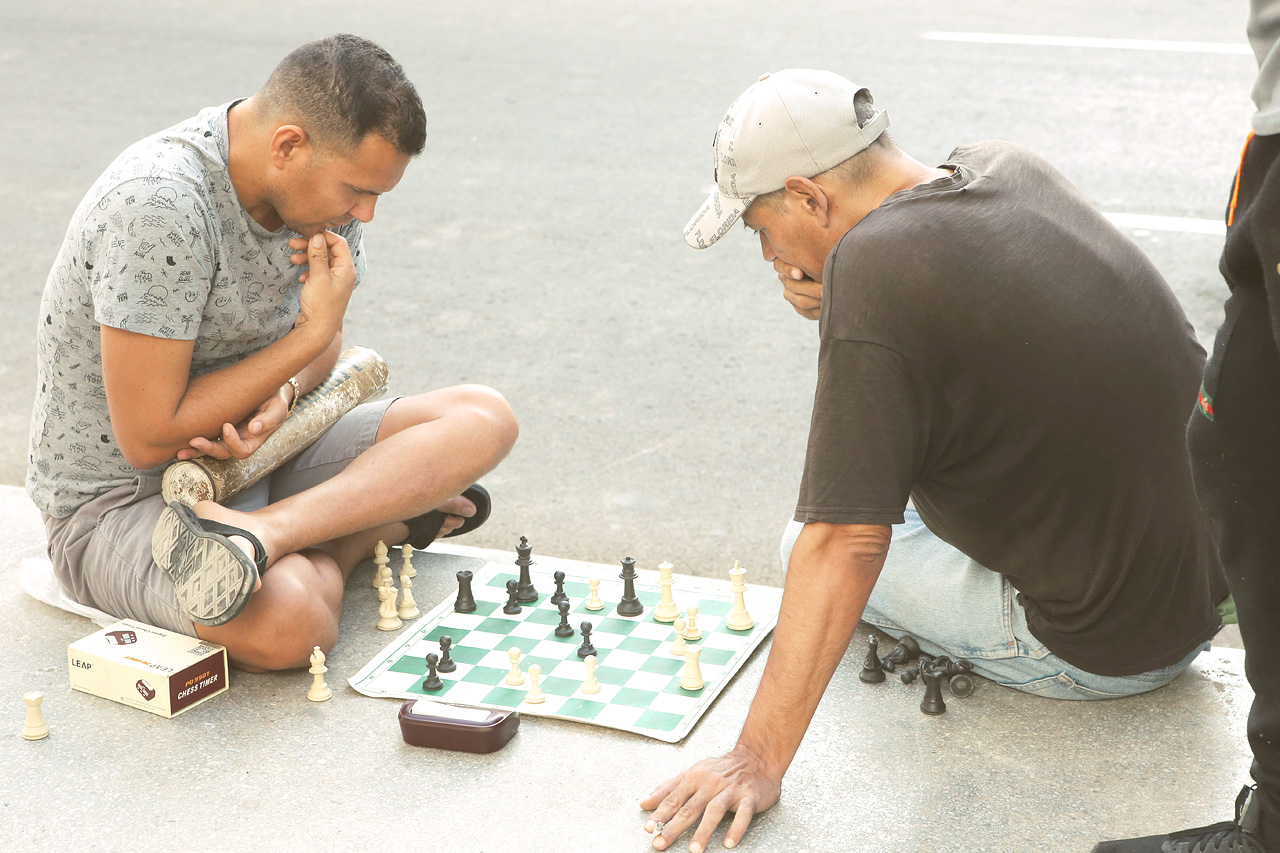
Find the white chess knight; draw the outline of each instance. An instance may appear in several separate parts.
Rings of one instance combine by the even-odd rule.
[[[664,561],[659,566],[659,583],[661,587],[661,600],[655,608],[653,617],[656,621],[664,623],[671,623],[681,614],[672,594],[673,576],[673,565],[668,561]]]
[[[326,701],[331,698],[332,692],[325,680],[324,675],[327,671],[326,658],[323,652],[319,646],[315,646],[310,657],[311,666],[309,671],[313,676],[312,685],[307,694],[307,698],[311,701],[316,702]]]
[[[398,617],[396,604],[397,592],[394,586],[390,584],[378,588],[378,594],[381,601],[379,612],[380,617],[376,626],[379,630],[390,631],[399,629],[402,625],[402,620]]]
[[[400,576],[402,590],[401,599],[397,611],[398,618],[407,621],[418,617],[421,613],[411,592],[412,582],[412,577],[402,568]]]
[[[745,581],[746,569],[741,567],[739,561],[735,561],[734,567],[729,572],[732,584],[731,588],[734,595],[734,605],[726,621],[726,625],[730,630],[745,631],[754,627],[754,621],[747,610],[745,603]]]

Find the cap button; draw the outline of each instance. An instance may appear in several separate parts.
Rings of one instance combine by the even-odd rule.
[[[767,72],[759,76],[758,81],[763,81],[770,77],[770,73]]]

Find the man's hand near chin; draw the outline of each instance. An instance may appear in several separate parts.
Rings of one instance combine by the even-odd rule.
[[[819,319],[821,310],[823,286],[821,281],[810,278],[800,269],[780,260],[774,260],[773,265],[783,286],[783,296],[792,306],[798,314],[812,320]]]

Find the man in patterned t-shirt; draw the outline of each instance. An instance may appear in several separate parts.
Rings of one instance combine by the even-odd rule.
[[[265,481],[225,505],[165,506],[158,487],[164,467],[175,459],[248,457],[284,421],[298,396],[319,384],[337,361],[348,299],[365,272],[363,233],[381,194],[393,189],[426,140],[422,101],[400,65],[376,44],[343,34],[302,46],[283,60],[257,95],[208,110],[130,147],[109,166],[79,205],[46,285],[38,329],[38,386],[32,421],[27,490],[44,514],[56,576],[71,595],[83,604],[226,645],[233,661],[250,670],[306,666],[314,645],[328,650],[336,640],[346,576],[379,540],[425,545],[438,534],[483,521],[483,490],[467,488],[506,456],[518,432],[511,410],[496,391],[464,385],[358,407]]]

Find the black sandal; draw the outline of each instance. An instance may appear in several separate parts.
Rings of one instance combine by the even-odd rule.
[[[174,583],[179,607],[197,623],[210,626],[222,625],[234,618],[243,610],[266,564],[267,554],[260,540],[250,532],[221,522],[196,516],[189,506],[176,501],[169,503],[158,519],[152,538],[152,556]],[[251,543],[254,553],[252,560],[230,540],[231,536],[243,537]]]
[[[446,519],[446,513],[439,510],[433,510],[429,512],[406,521],[409,528],[409,537],[405,540],[418,549],[424,549],[436,539]],[[465,519],[462,525],[448,534],[444,538],[462,535],[479,527],[487,520],[491,511],[491,497],[483,486],[477,483],[465,489],[461,496],[470,500],[477,507],[474,515]]]

